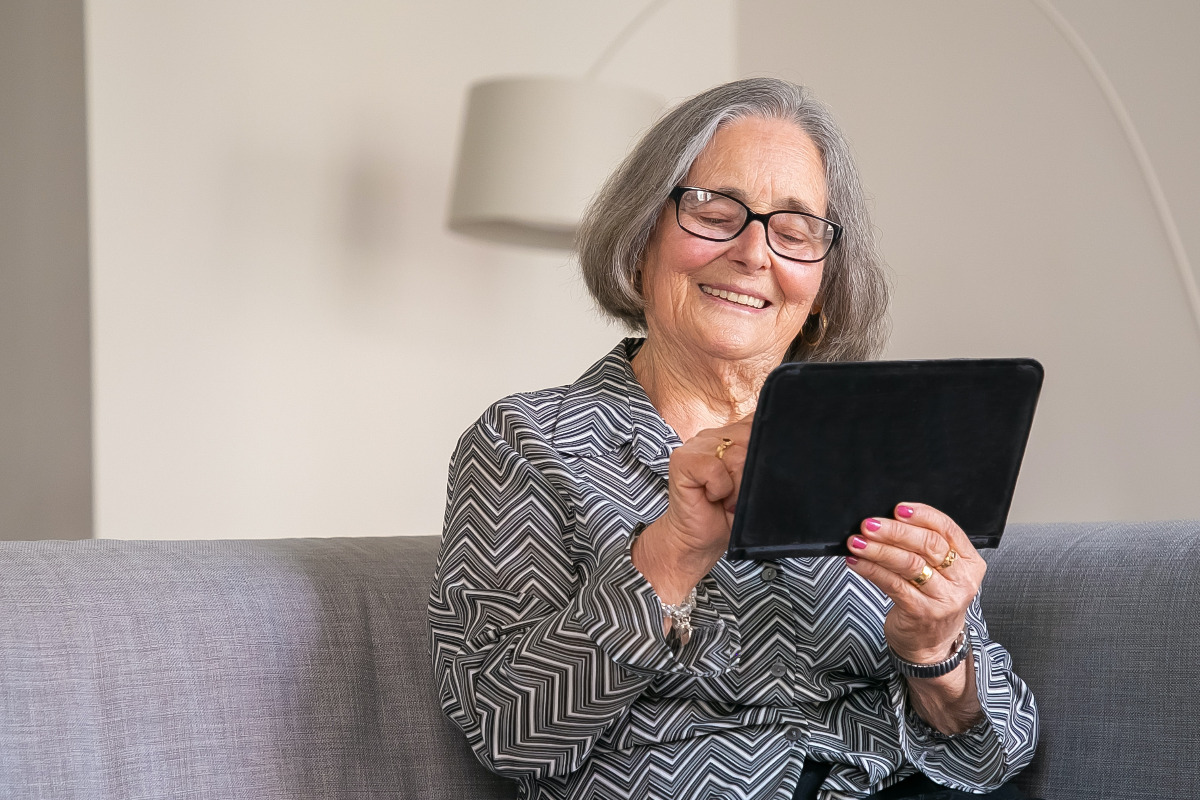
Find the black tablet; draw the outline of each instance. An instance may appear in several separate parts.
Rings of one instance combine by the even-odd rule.
[[[976,547],[996,547],[1004,529],[1043,378],[1042,365],[1031,359],[946,360],[815,363],[786,363],[769,374],[759,398],[731,534],[729,558],[762,560],[798,556],[849,555],[845,542],[868,516],[890,517],[900,501],[922,502],[941,509],[961,526]]]

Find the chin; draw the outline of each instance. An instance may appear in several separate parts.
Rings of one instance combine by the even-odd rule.
[[[777,341],[764,341],[760,338],[735,332],[726,332],[718,335],[706,337],[701,346],[704,351],[712,357],[733,361],[755,361],[765,359],[780,360],[787,351],[787,346],[781,347]]]

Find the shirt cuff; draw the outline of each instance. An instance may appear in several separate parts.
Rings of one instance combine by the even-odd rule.
[[[994,719],[997,707],[1007,707],[1008,703],[995,703],[996,697],[989,698],[989,690],[994,696],[997,685],[1009,685],[1005,677],[992,674],[994,667],[981,644],[978,632],[973,627],[970,631],[977,692],[984,718],[967,730],[957,734],[945,734],[928,725],[910,705],[906,680],[897,673],[891,681],[891,691],[895,713],[900,722],[899,729],[901,747],[907,759],[931,779],[939,784],[962,791],[976,792],[994,789],[1007,779],[1005,766],[1006,754],[1002,736],[1003,720]]]
[[[671,646],[663,632],[664,617],[659,600],[648,580],[632,564],[629,538],[623,545],[605,549],[598,569],[593,573],[577,596],[577,620],[586,634],[616,663],[636,672],[666,673],[704,677],[722,676],[736,666],[740,652],[740,634],[735,620],[714,581],[706,577],[697,588],[697,604],[691,615],[692,632],[687,643]]]

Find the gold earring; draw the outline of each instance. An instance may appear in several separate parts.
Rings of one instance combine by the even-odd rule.
[[[807,327],[807,320],[805,326],[801,329],[801,341],[810,348],[814,349],[822,342],[827,330],[828,324],[828,319],[824,313],[823,309],[817,314],[819,322],[818,326],[819,332],[815,340],[810,342],[805,335],[804,331],[804,327]]]

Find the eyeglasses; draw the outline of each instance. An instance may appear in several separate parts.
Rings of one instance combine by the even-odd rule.
[[[829,220],[803,212],[779,210],[763,214],[756,214],[740,200],[718,192],[701,188],[680,186],[675,188],[670,196],[677,206],[677,222],[681,229],[697,237],[711,241],[723,242],[735,239],[754,221],[761,221],[767,234],[767,244],[773,252],[786,259],[808,263],[822,261],[842,235],[843,227]]]

